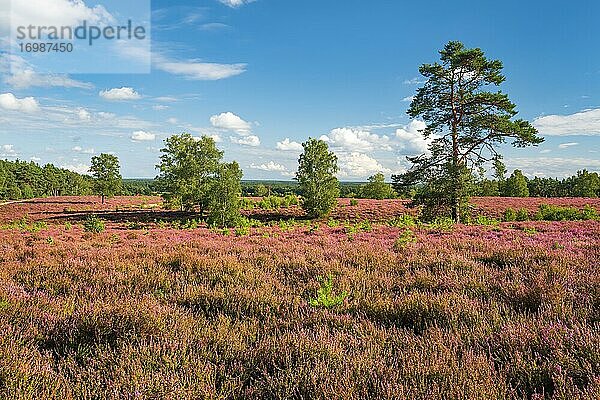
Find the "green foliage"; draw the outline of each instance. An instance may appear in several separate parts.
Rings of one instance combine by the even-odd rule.
[[[114,155],[101,153],[99,156],[94,156],[91,161],[90,171],[94,179],[94,189],[98,195],[101,195],[103,204],[106,197],[111,197],[119,193],[122,188],[122,178],[120,174],[120,167],[118,158]]]
[[[260,184],[256,186],[255,191],[255,195],[259,197],[263,197],[271,195],[270,194],[270,189],[265,186],[265,185]]]
[[[529,191],[526,177],[523,174],[520,170],[515,170],[511,176],[507,179],[503,187],[503,195],[507,197],[529,197]]]
[[[410,229],[406,228],[395,241],[393,247],[395,251],[399,251],[403,250],[409,245],[417,242],[417,238],[413,231]]]
[[[454,221],[452,218],[446,217],[440,217],[435,219],[428,224],[428,228],[432,230],[439,231],[448,232],[453,230],[454,226]]]
[[[478,215],[475,221],[476,225],[489,226],[498,226],[500,222],[497,219],[482,215]]]
[[[95,233],[95,234],[103,232],[105,229],[105,224],[103,220],[101,219],[96,215],[92,214],[87,217],[83,224],[84,231],[86,232]]]
[[[543,142],[532,125],[523,120],[512,120],[516,113],[515,106],[505,93],[488,91],[490,87],[498,86],[506,79],[502,74],[502,63],[497,60],[488,60],[481,49],[468,49],[460,42],[450,41],[440,53],[441,63],[425,64],[419,68],[426,81],[425,85],[419,89],[407,113],[413,118],[422,118],[425,123],[420,129],[426,139],[430,140],[428,153],[408,158],[413,165],[407,173],[393,177],[396,189],[403,193],[416,185],[423,184],[428,189],[421,192],[417,203],[427,206],[438,216],[445,216],[448,208],[454,221],[460,222],[462,205],[468,202],[469,192],[464,172],[471,166],[479,166],[490,156],[496,156],[498,147],[508,139],[512,140],[514,146],[522,147]],[[441,182],[444,190],[438,189]]]
[[[350,206],[353,206],[354,207],[359,205],[359,201],[355,199],[351,199],[350,202]]]
[[[35,221],[31,222],[28,215],[26,215],[21,218],[17,220],[11,222],[10,224],[1,226],[2,229],[17,230],[35,233],[47,228],[47,223],[44,221]]]
[[[415,217],[406,214],[394,218],[388,221],[387,224],[388,226],[402,228],[409,228],[417,226],[419,222]]]
[[[529,219],[529,213],[527,209],[523,208],[522,208],[518,210],[516,214],[516,220],[519,221],[528,221]]]
[[[396,194],[390,184],[385,183],[385,177],[382,173],[378,173],[368,178],[368,183],[364,185],[360,188],[360,197],[364,198],[373,199],[378,199],[378,200],[395,198]]]
[[[204,136],[198,139],[187,133],[179,135],[174,135],[165,140],[165,146],[161,151],[160,163],[156,166],[160,172],[157,178],[157,185],[160,190],[165,201],[169,206],[191,211],[195,206],[199,206],[202,211],[208,208],[210,200],[209,194],[214,176],[218,171],[220,162],[223,156],[223,152],[217,149],[214,141],[211,137]]]
[[[432,169],[427,172],[432,174],[425,183],[418,187],[410,206],[421,206],[420,215],[422,220],[426,221],[430,221],[440,218],[453,218],[454,220],[469,219],[470,210],[469,199],[472,193],[473,189],[472,181],[473,177],[470,171],[464,167],[460,167],[457,172],[450,163],[444,166],[436,169],[436,173]],[[459,186],[455,186],[457,181]]]
[[[209,200],[209,215],[208,222],[222,227],[229,227],[236,226],[241,218],[240,209],[241,182],[242,172],[236,161],[231,163],[219,164],[215,178],[212,181],[208,194]]]
[[[587,205],[581,210],[574,207],[564,207],[542,204],[535,216],[535,220],[552,221],[569,221],[590,220],[594,220],[598,219],[598,213],[592,206]]]
[[[503,220],[506,222],[511,222],[516,221],[517,217],[517,215],[516,211],[512,208],[507,208],[504,213]]]
[[[13,200],[29,199],[37,197],[41,197],[63,195],[75,196],[91,194],[91,177],[63,169],[60,169],[50,164],[41,167],[37,164],[33,162],[14,161],[0,160],[0,199]]]
[[[310,217],[322,217],[327,215],[334,208],[337,203],[337,199],[340,193],[339,182],[335,176],[338,171],[337,158],[334,153],[330,152],[327,144],[323,141],[312,138],[303,144],[304,150],[299,159],[299,166],[296,175],[296,179],[299,183],[301,192],[303,197],[302,207]]]
[[[330,273],[327,278],[319,277],[317,279],[320,284],[320,286],[317,292],[317,298],[309,300],[309,304],[313,307],[332,308],[336,307],[342,304],[349,294],[345,291],[337,295],[334,294],[333,282],[333,278]]]

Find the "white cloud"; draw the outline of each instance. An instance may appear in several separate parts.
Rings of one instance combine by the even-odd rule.
[[[114,22],[114,18],[101,4],[93,7],[88,7],[83,0],[29,0],[27,1],[13,1],[11,11],[11,19],[14,26],[26,26],[30,25],[39,26],[74,26],[85,20],[90,24],[100,25]]]
[[[340,175],[346,177],[354,177],[365,178],[376,173],[381,172],[387,174],[391,173],[390,169],[386,168],[375,159],[365,154],[357,152],[353,152],[349,154],[340,154],[339,156]]]
[[[219,80],[228,78],[242,74],[246,71],[247,64],[229,64],[207,63],[199,62],[191,60],[183,62],[179,61],[172,61],[157,59],[155,66],[156,68],[169,73],[182,76],[187,79],[192,80]]]
[[[57,74],[45,75],[39,74],[31,69],[21,71],[17,71],[5,77],[3,82],[15,88],[22,89],[33,87],[61,87],[70,88],[91,89],[94,87],[92,84],[71,79],[66,75],[55,75]]]
[[[121,57],[132,59],[145,63],[151,60],[154,68],[175,75],[179,75],[188,80],[196,80],[209,81],[225,79],[242,74],[246,71],[247,64],[243,63],[225,64],[204,62],[200,60],[180,60],[174,59],[159,51],[150,52],[149,48],[132,46],[128,41],[124,41],[115,48]],[[167,96],[157,98],[158,101],[177,101],[177,99]]]
[[[16,150],[14,149],[14,145],[10,144],[5,144],[1,146],[0,147],[0,157],[7,158],[12,158],[17,156]]]
[[[102,91],[98,94],[104,99],[110,101],[118,101],[133,100],[137,100],[141,98],[141,95],[134,90],[133,88],[129,87],[122,87],[120,88],[115,88],[108,90]]]
[[[178,119],[173,117],[169,118],[168,117],[167,121],[170,125],[171,124],[175,125],[179,123]]]
[[[283,151],[287,151],[302,152],[303,148],[301,144],[297,142],[293,141],[292,142],[289,138],[285,138],[282,142],[277,142],[276,148],[279,150]]]
[[[404,98],[403,97],[402,102],[411,102],[413,101],[415,97],[413,96],[408,96]]]
[[[64,74],[39,74],[32,65],[20,56],[5,53],[0,55],[0,72],[3,76],[3,81],[8,85],[18,89],[24,89],[32,87],[59,87],[72,88],[91,89],[94,87],[92,84],[75,80]]]
[[[219,0],[221,3],[229,7],[233,8],[237,8],[255,1],[256,0]]]
[[[220,129],[229,130],[234,131],[242,135],[249,134],[251,131],[252,125],[235,114],[231,112],[226,112],[218,115],[214,115],[210,117],[210,121],[213,127]]]
[[[334,129],[327,135],[323,135],[320,139],[325,141],[333,147],[336,148],[348,151],[373,151],[380,150],[391,151],[390,141],[387,136],[380,136],[367,131],[347,127]]]
[[[79,146],[76,146],[72,148],[72,150],[73,152],[85,154],[95,154],[95,150],[93,148],[85,149]]]
[[[79,108],[77,111],[78,118],[82,121],[91,121],[92,117],[91,113],[87,110],[84,108]]]
[[[252,133],[252,124],[242,119],[242,118],[231,112],[225,112],[220,114],[211,116],[210,121],[212,126],[217,129],[234,132],[240,137],[230,137],[230,141],[233,143],[245,146],[256,147],[260,145],[260,138]]]
[[[600,159],[572,158],[550,157],[537,157],[533,158],[508,158],[504,160],[509,169],[521,169],[526,175],[531,176],[564,177],[572,176],[579,170],[585,169],[590,170],[598,170],[600,167]]]
[[[254,164],[254,163],[249,166],[249,168],[254,169],[265,171],[274,172],[287,172],[287,171],[286,167],[273,161],[269,161],[268,163],[264,164],[265,163],[258,165]]]
[[[156,105],[152,106],[152,109],[156,111],[164,111],[170,108],[169,106],[163,105]]]
[[[60,165],[60,168],[66,169],[80,174],[86,174],[89,172],[90,166],[82,163],[79,163],[75,164],[68,164]]]
[[[178,100],[177,98],[170,96],[159,96],[161,97],[156,97],[155,100],[161,102],[177,102]]]
[[[548,149],[543,149],[545,150],[541,150],[540,153],[541,154],[547,154],[552,152],[552,150]]]
[[[425,78],[414,77],[414,78],[407,80],[406,79],[403,83],[407,85],[415,85],[422,84],[426,82],[424,79]]]
[[[26,97],[20,99],[16,97],[11,93],[4,93],[0,95],[0,108],[11,111],[18,111],[28,113],[33,113],[39,111],[39,104],[35,98],[31,97]]]
[[[579,145],[580,144],[575,142],[571,142],[569,143],[563,143],[558,146],[561,149],[567,149],[567,148]]]
[[[248,135],[250,136],[245,136],[237,138],[238,137],[230,137],[231,142],[237,144],[245,146],[256,147],[260,146],[260,138],[254,135]]]
[[[428,147],[432,140],[431,138],[427,139],[423,136],[422,132],[426,127],[426,123],[418,120],[413,120],[406,126],[396,130],[395,137],[399,142],[399,146],[401,149],[420,154],[427,152]]]
[[[549,115],[536,118],[532,123],[539,131],[542,135],[549,136],[567,136],[580,135],[591,136],[600,135],[600,108],[595,109],[591,109],[568,115]]]
[[[139,130],[141,131],[136,131],[132,133],[131,138],[131,140],[138,142],[145,141],[154,141],[156,137],[156,135],[152,133]]]

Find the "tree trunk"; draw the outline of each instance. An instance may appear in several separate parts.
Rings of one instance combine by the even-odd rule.
[[[105,195],[103,194],[102,193],[101,198],[102,204],[105,204]]]

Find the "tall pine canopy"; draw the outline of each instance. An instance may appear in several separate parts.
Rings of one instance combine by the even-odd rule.
[[[405,191],[405,187],[419,184],[426,188],[418,202],[427,205],[433,204],[440,210],[447,209],[455,221],[459,222],[461,208],[468,196],[469,181],[472,169],[499,157],[498,146],[509,140],[514,146],[523,147],[543,143],[543,138],[539,137],[535,128],[527,121],[513,118],[517,115],[516,107],[503,92],[494,89],[505,81],[502,71],[503,65],[499,60],[488,60],[480,48],[468,49],[460,42],[451,41],[440,52],[440,62],[421,65],[420,72],[427,81],[417,92],[408,111],[410,117],[422,119],[427,125],[421,134],[430,141],[429,152],[409,159],[413,166],[407,173],[393,178],[398,191]]]

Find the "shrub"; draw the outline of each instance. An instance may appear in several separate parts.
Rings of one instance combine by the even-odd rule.
[[[517,214],[515,210],[511,208],[507,208],[504,213],[503,220],[506,222],[511,222],[516,221],[517,217]]]
[[[476,222],[477,225],[490,226],[497,226],[500,222],[494,218],[489,217],[481,215],[477,217]]]
[[[598,218],[597,211],[588,205],[582,210],[580,210],[574,207],[563,207],[545,204],[541,204],[535,218],[538,220],[547,221],[568,221],[589,220]]]
[[[351,199],[350,202],[350,206],[358,206],[359,203],[358,200],[354,199]]]
[[[417,239],[413,231],[407,228],[400,235],[395,241],[393,246],[395,251],[400,251],[407,247],[409,244],[418,242],[417,241]]]
[[[409,215],[402,215],[392,219],[387,222],[387,225],[391,227],[404,228],[414,227],[417,226],[418,222],[413,216]]]
[[[97,216],[93,214],[86,218],[86,220],[83,225],[84,230],[85,232],[96,233],[100,233],[104,231],[105,229],[105,225],[104,221]]]
[[[348,295],[346,291],[344,291],[338,295],[333,295],[333,279],[330,273],[327,278],[319,277],[316,279],[320,282],[320,287],[317,291],[317,299],[309,299],[309,304],[314,307],[332,308],[341,305],[344,301]]]
[[[529,219],[529,213],[527,209],[523,208],[522,208],[518,210],[516,214],[516,220],[521,222],[524,221],[528,221]]]

